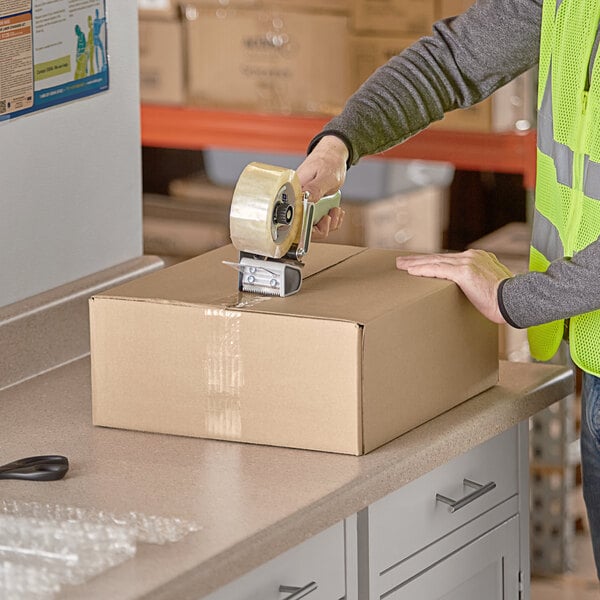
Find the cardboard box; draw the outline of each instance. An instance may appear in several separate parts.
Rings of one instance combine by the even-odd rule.
[[[140,18],[139,25],[140,90],[141,101],[149,103],[172,104],[184,104],[186,97],[184,75],[185,70],[184,59],[184,49],[182,23],[178,18],[148,18]]]
[[[467,109],[458,109],[445,114],[443,119],[432,124],[433,128],[456,131],[480,132],[484,133],[495,132],[503,132],[517,130],[522,131],[530,129],[535,121],[535,87],[533,71],[521,75],[497,91],[489,98]],[[392,37],[353,35],[351,39],[351,50],[352,62],[355,66],[354,73],[353,88],[357,89],[376,69],[417,41],[420,36],[396,36]]]
[[[531,227],[528,223],[522,222],[514,222],[506,225],[470,244],[468,247],[482,249],[493,253],[515,273],[524,273],[528,271],[529,255],[531,239]]]
[[[224,207],[219,201],[202,203],[192,203],[176,198],[145,193],[143,205],[143,229],[144,253],[162,256],[193,257],[230,243],[229,228],[229,209]]]
[[[355,66],[353,85],[355,90],[379,67],[417,41],[420,36],[392,36],[394,37],[354,35],[351,40],[352,61]],[[450,130],[487,132],[492,130],[492,100],[488,99],[466,110],[457,110],[446,114],[443,119],[431,125],[433,127]]]
[[[351,91],[350,65],[348,59],[349,46],[348,17],[344,15],[289,11],[276,9],[229,9],[211,10],[198,5],[188,5],[186,12],[187,53],[189,62],[189,93],[191,102],[197,105],[267,112],[335,114],[341,109]]]
[[[407,48],[412,44],[419,39],[419,35],[403,36],[384,36],[362,35],[351,35],[351,55],[350,59],[354,67],[353,73],[354,77],[352,84],[355,90],[379,67],[383,65],[389,60]]]
[[[173,200],[193,206],[204,211],[207,219],[229,224],[229,216],[234,189],[237,179],[230,185],[220,185],[213,183],[202,171],[187,177],[173,179],[169,182],[168,191]]]
[[[406,33],[429,34],[435,19],[435,0],[354,0],[353,29],[359,33]]]
[[[440,19],[458,15],[464,12],[475,3],[475,0],[437,0],[436,7],[436,19]]]
[[[153,19],[166,19],[171,20],[177,18],[179,11],[179,6],[177,0],[137,0],[138,14],[140,18],[144,19],[148,18]]]
[[[97,295],[90,300],[93,419],[94,425],[361,455],[372,450],[497,383],[497,327],[479,314],[453,282],[413,277],[395,268],[396,252],[315,243],[308,254],[301,292],[283,299],[237,292],[237,275],[220,261],[236,259],[237,254],[230,245]]]
[[[328,0],[324,3],[323,0],[264,0],[262,3],[264,7],[279,7],[288,10],[297,10],[317,13],[321,12],[336,13],[340,13],[348,15],[352,14],[353,4],[353,0]]]
[[[200,222],[191,222],[178,219],[149,216],[143,216],[143,231],[144,253],[152,255],[188,258],[196,256],[230,243],[229,227],[212,223]]]
[[[529,224],[522,222],[516,222],[508,224],[470,244],[470,248],[482,249],[495,254],[499,260],[515,274],[528,272],[529,268],[529,253],[531,237],[531,228]],[[508,325],[502,325],[499,329],[499,357],[504,360],[519,362],[528,362],[532,360],[530,353],[526,329],[516,329]]]
[[[454,110],[446,114],[442,120],[431,125],[439,129],[459,131],[469,131],[487,133],[498,133],[514,131],[526,131],[532,128],[535,122],[535,102],[534,75],[530,72],[525,72],[498,90],[488,98],[470,108]]]
[[[343,200],[345,216],[342,228],[328,236],[326,242],[363,246],[371,248],[382,248],[421,252],[440,252],[443,248],[444,233],[447,229],[448,221],[448,187],[429,185],[380,199],[362,202]]]

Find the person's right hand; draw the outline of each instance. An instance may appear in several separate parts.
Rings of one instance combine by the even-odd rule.
[[[324,196],[332,194],[338,191],[344,183],[346,175],[346,164],[348,157],[348,150],[344,142],[335,136],[324,136],[298,168],[296,172],[302,186],[303,191],[308,192],[311,201],[316,202]],[[314,226],[313,239],[326,237],[330,231],[338,230],[343,221],[344,211],[340,208],[334,208]]]

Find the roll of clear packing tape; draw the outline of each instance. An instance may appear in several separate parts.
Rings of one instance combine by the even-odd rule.
[[[303,203],[301,185],[294,170],[254,162],[247,165],[240,176],[233,193],[230,215],[230,235],[233,244],[238,250],[274,258],[282,258],[299,236],[302,220]]]

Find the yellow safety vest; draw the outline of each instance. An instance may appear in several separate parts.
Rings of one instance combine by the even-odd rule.
[[[572,256],[600,237],[600,60],[595,60],[599,37],[600,0],[544,0],[543,10],[539,70],[537,164],[536,199],[529,269],[545,273],[551,261]],[[575,363],[585,371],[600,376],[600,310],[570,318],[568,331],[571,355]],[[548,361],[557,351],[565,331],[565,324],[562,320],[529,328],[528,335],[532,357]]]

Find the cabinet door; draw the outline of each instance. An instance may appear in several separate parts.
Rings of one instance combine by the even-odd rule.
[[[519,518],[516,516],[414,577],[381,595],[386,600],[519,600]]]

